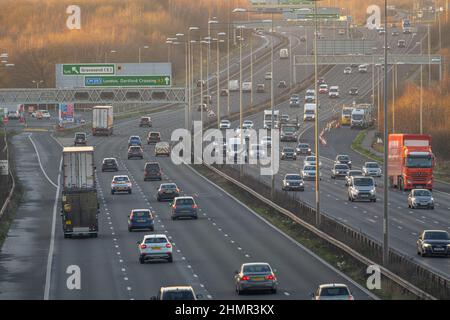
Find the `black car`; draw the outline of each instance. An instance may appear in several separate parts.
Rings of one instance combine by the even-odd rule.
[[[144,167],[144,181],[149,180],[162,180],[162,174],[160,166],[158,162],[147,162]]]
[[[417,254],[423,257],[430,255],[439,255],[450,256],[450,237],[447,231],[443,230],[424,230],[420,235],[417,241]]]
[[[307,155],[311,155],[311,148],[309,144],[307,143],[299,143],[296,149],[297,156],[298,155],[302,154]]]
[[[351,89],[350,87],[349,94],[350,95],[358,95],[358,88],[354,87],[352,87]]]
[[[174,198],[179,196],[180,189],[179,191],[179,189],[175,183],[163,183],[165,184],[161,184],[158,190],[157,199],[157,201],[169,200],[173,200]]]
[[[75,132],[74,143],[75,146],[80,145],[87,145],[87,137],[86,133],[82,132],[77,132],[76,134]]]
[[[117,172],[119,170],[117,160],[114,158],[104,158],[102,164],[102,172],[109,171],[113,171]]]
[[[282,149],[281,156],[281,160],[292,159],[292,160],[296,160],[297,157],[295,149],[290,147],[285,147]]]
[[[349,156],[347,155],[337,155],[335,159],[335,164],[346,164],[349,168],[350,170],[352,167],[352,162]]]

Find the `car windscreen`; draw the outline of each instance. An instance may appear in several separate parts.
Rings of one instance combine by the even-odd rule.
[[[139,147],[130,147],[130,151],[133,152],[140,152],[141,150],[141,148]]]
[[[105,159],[103,162],[103,163],[108,165],[112,165],[116,164],[116,161],[113,159]]]
[[[354,120],[361,120],[363,117],[363,115],[359,114],[353,114],[352,117]]]
[[[349,174],[349,176],[360,176],[362,175],[362,171],[350,171]]]
[[[336,296],[349,295],[348,289],[344,287],[334,287],[332,288],[323,288],[321,291],[320,295],[323,296]]]
[[[288,153],[294,153],[295,152],[293,148],[285,148],[284,147],[283,152]]]
[[[193,199],[177,199],[176,201],[176,205],[193,205],[194,203]]]
[[[306,109],[305,114],[315,114],[315,110],[307,110]]]
[[[288,180],[301,180],[301,177],[298,175],[286,175],[285,179]]]
[[[305,149],[305,148],[309,148],[309,145],[307,144],[299,144],[298,148]]]
[[[336,165],[335,168],[336,169],[342,170],[347,169],[348,169],[348,166],[346,165]]]
[[[148,244],[154,244],[167,243],[167,239],[163,237],[151,237],[153,238],[149,238],[145,239],[145,243]]]
[[[379,165],[376,163],[366,163],[366,168],[379,168]]]
[[[191,290],[178,290],[177,291],[173,290],[170,291],[164,292],[163,296],[163,300],[195,300],[195,298]]]
[[[127,177],[117,177],[113,179],[115,180],[113,181],[120,182],[129,182],[129,178]]]
[[[163,184],[162,186],[161,184],[161,189],[169,190],[173,190],[177,188],[178,187],[174,184]]]
[[[285,132],[292,133],[296,131],[295,127],[283,127],[283,132]]]
[[[268,265],[246,265],[248,266],[244,266],[243,271],[245,273],[267,273],[272,271]]]
[[[424,239],[431,240],[450,240],[450,237],[448,233],[443,231],[433,231],[431,232],[426,232],[424,236]]]
[[[83,134],[76,134],[76,139],[84,139],[85,137],[85,135]]]
[[[338,159],[340,161],[348,161],[349,159],[349,157],[347,156],[339,156]]]
[[[159,137],[159,133],[150,133],[150,137],[154,138],[155,137]]]
[[[406,167],[411,168],[431,168],[433,163],[432,158],[430,155],[422,156],[414,156],[410,155],[406,158],[405,163]]]
[[[416,196],[431,196],[431,192],[427,190],[415,190],[414,192],[413,190],[413,195]]]
[[[308,171],[315,171],[315,167],[313,166],[307,166],[303,168],[305,169],[303,170]]]
[[[354,181],[354,185],[359,186],[373,186],[374,183],[372,179],[368,178],[355,178]]]

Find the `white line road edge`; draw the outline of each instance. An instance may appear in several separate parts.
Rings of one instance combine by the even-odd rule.
[[[51,272],[53,260],[54,245],[55,239],[56,211],[57,213],[58,202],[60,187],[60,178],[61,174],[59,171],[58,178],[58,184],[56,190],[55,200],[53,208],[53,213],[51,231],[51,236],[49,249],[47,261],[46,274],[45,286],[44,293],[44,300],[49,300],[50,289],[51,279]],[[59,168],[61,168],[62,164],[62,156],[59,164]]]
[[[32,138],[32,133],[28,135],[28,138],[32,144],[34,149],[37,156],[39,165],[45,177],[48,181],[51,184],[56,188],[58,188],[58,185],[53,182],[48,176],[43,167],[41,161],[40,156],[35,143]],[[58,180],[59,182],[59,178],[58,176]]]
[[[242,206],[251,213],[266,224],[271,228],[275,230],[296,245],[305,251],[313,257],[338,274],[367,294],[370,297],[375,300],[381,300],[377,296],[343,273],[335,268],[323,259],[310,250],[282,231],[273,225],[268,221],[253,210],[245,204],[222,188],[199,173],[193,168],[189,165],[185,165],[197,175],[227,195]]]

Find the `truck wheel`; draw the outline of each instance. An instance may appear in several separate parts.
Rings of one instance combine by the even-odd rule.
[[[132,194],[132,190],[128,190],[130,191],[127,193]]]
[[[111,193],[113,196],[115,192],[113,191],[115,190],[111,190]]]
[[[131,232],[132,232],[132,228],[128,227],[128,231]]]
[[[173,257],[171,256],[166,260],[170,263],[174,262],[173,261]]]
[[[140,264],[144,264],[145,263],[145,259],[141,257],[139,259]]]
[[[93,238],[98,238],[98,233],[94,233],[93,236]]]

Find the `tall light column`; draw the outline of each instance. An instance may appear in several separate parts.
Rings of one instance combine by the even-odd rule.
[[[383,143],[384,147],[383,178],[384,185],[383,189],[384,193],[383,214],[383,262],[384,266],[387,266],[389,262],[389,229],[388,188],[388,98],[388,63],[387,36],[388,32],[387,27],[387,0],[384,0],[384,27],[385,31],[384,38],[384,103],[384,136]]]
[[[315,184],[316,216],[316,226],[319,227],[321,223],[320,208],[320,197],[319,182],[320,178],[319,163],[320,159],[319,144],[319,113],[318,84],[317,51],[317,34],[318,29],[317,24],[317,1],[314,1],[314,30],[315,28],[314,37],[314,79],[316,107],[315,118],[315,154],[316,158],[315,169],[316,172],[315,177]]]

